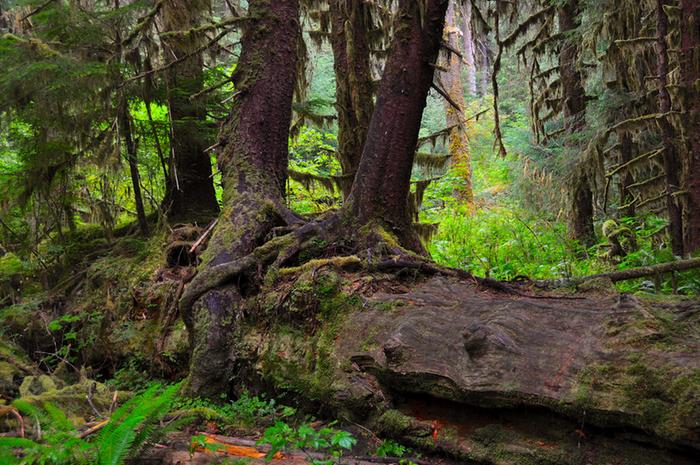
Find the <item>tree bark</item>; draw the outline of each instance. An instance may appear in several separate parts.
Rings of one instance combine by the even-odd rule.
[[[367,3],[350,0],[332,0],[330,4],[331,26],[331,44],[333,52],[336,87],[336,107],[338,118],[338,151],[337,155],[341,165],[343,178],[341,187],[345,198],[349,195],[355,175],[359,166],[374,107],[372,88],[373,84],[370,62],[369,26],[367,22],[369,18]]]
[[[206,252],[199,273],[233,261],[250,253],[265,240],[273,227],[284,224],[284,192],[287,175],[289,126],[291,122],[293,93],[296,81],[297,45],[301,33],[298,0],[252,0],[249,4],[249,19],[241,40],[242,51],[234,78],[236,92],[231,113],[222,128],[220,136],[221,151],[219,163],[224,185],[224,206]],[[215,396],[227,390],[236,368],[232,360],[232,329],[238,315],[241,300],[255,290],[255,276],[240,276],[235,285],[221,285],[202,294],[193,306],[180,304],[190,336],[192,355],[187,391],[195,395]]]
[[[685,240],[685,252],[692,253],[700,250],[700,81],[700,5],[697,0],[681,0],[681,49],[680,60],[682,93],[685,107],[685,113],[684,117],[687,154],[684,166],[684,187],[687,192],[684,198]]]
[[[560,31],[566,36],[562,45],[559,57],[560,76],[563,92],[563,111],[567,133],[572,134],[581,130],[585,125],[586,97],[581,74],[578,68],[578,62],[580,50],[578,43],[578,38],[573,36],[573,32],[580,26],[580,9],[578,0],[569,0],[560,7],[558,13]]]
[[[347,203],[348,209],[360,224],[379,222],[398,237],[403,246],[415,251],[425,251],[413,227],[408,204],[408,197],[412,167],[423,112],[428,92],[433,81],[434,67],[439,51],[448,0],[429,0],[421,17],[420,2],[401,0],[398,7],[396,31],[389,53],[357,175]]]
[[[474,97],[478,95],[477,82],[477,71],[475,57],[475,53],[474,30],[472,24],[472,8],[471,1],[463,3],[463,14],[462,29],[464,45],[463,51],[467,74],[467,89],[469,96]]]
[[[578,68],[578,62],[580,50],[577,40],[572,33],[580,26],[580,8],[578,0],[567,0],[558,10],[559,30],[565,35],[559,55],[559,69],[562,91],[564,124],[566,133],[569,137],[567,144],[571,152],[577,151],[574,135],[585,127],[586,103],[586,97],[581,74]],[[588,247],[595,242],[593,222],[593,196],[590,179],[586,172],[585,167],[579,166],[575,171],[573,182],[568,188],[572,191],[570,197],[573,203],[570,207],[570,233],[572,237]]]
[[[203,13],[210,7],[210,0],[185,1],[181,0],[164,0],[161,8],[164,32],[163,38],[165,62],[183,59],[166,71],[167,93],[172,135],[170,164],[164,206],[170,223],[183,222],[208,221],[219,213],[213,182],[210,155],[204,151],[210,145],[205,126],[206,118],[205,108],[200,100],[192,101],[190,97],[203,89],[203,57],[201,53],[193,53],[200,47],[203,35],[186,31],[201,25]]]
[[[683,238],[682,212],[677,194],[680,186],[679,175],[681,167],[676,146],[674,142],[675,132],[667,117],[663,117],[658,120],[662,132],[663,150],[663,162],[666,179],[666,199],[671,243],[674,255],[682,256],[684,251]],[[656,5],[657,47],[657,65],[659,101],[659,108],[661,113],[669,113],[673,107],[668,89],[669,60],[667,38],[669,31],[668,19],[664,7],[671,4],[670,0],[657,0]]]
[[[470,123],[465,121],[464,103],[465,99],[463,83],[461,74],[462,68],[461,58],[453,53],[447,52],[446,58],[443,63],[447,71],[441,74],[440,82],[447,93],[461,108],[457,109],[448,101],[444,102],[447,126],[454,128],[450,131],[449,140],[449,151],[453,170],[461,180],[460,187],[455,191],[456,197],[468,205],[472,205],[474,201],[472,181],[472,171],[471,156],[469,144],[468,127]],[[445,40],[455,51],[460,48],[458,34],[460,30],[457,19],[457,6],[454,0],[450,0],[446,15],[445,28]]]
[[[478,94],[481,97],[486,97],[491,89],[491,83],[492,63],[491,52],[487,43],[482,43],[476,42],[480,50],[477,54],[479,57],[479,61],[481,69],[481,76]]]
[[[629,170],[625,170],[620,175],[619,185],[620,187],[620,204],[623,208],[618,212],[625,217],[631,217],[635,215],[635,209],[634,198],[629,186],[634,185],[634,178],[632,174]],[[632,137],[628,131],[618,131],[620,147],[620,163],[624,164],[633,159],[633,142]]]

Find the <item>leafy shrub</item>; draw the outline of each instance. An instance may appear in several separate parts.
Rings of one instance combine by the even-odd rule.
[[[332,465],[340,459],[345,451],[350,450],[358,441],[348,432],[331,428],[322,428],[317,430],[308,424],[303,424],[296,428],[290,426],[283,422],[279,421],[266,430],[258,443],[270,445],[267,457],[269,461],[279,452],[290,449],[298,449],[304,452],[319,451],[328,456],[328,458],[321,459],[309,457],[312,465]]]

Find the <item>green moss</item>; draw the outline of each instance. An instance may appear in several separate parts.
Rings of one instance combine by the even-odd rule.
[[[84,419],[93,416],[94,412],[90,404],[87,400],[87,395],[90,389],[92,393],[91,403],[101,412],[107,412],[112,404],[113,392],[106,385],[85,379],[79,383],[63,387],[56,387],[55,383],[42,382],[43,391],[23,396],[20,400],[39,407],[48,402],[55,405],[68,414],[75,423],[84,423]],[[129,396],[121,391],[118,395],[120,401],[125,401]]]
[[[603,412],[627,412],[631,414],[625,421],[644,430],[654,432],[663,438],[675,441],[682,441],[692,436],[700,425],[700,369],[680,374],[677,368],[655,367],[647,363],[642,355],[636,354],[628,358],[629,362],[618,366],[610,364],[589,366],[580,373],[572,389],[572,405],[574,409],[587,414],[590,421],[605,425],[615,414],[603,416]]]
[[[405,305],[405,301],[399,299],[387,300],[374,303],[374,307],[381,311],[387,312],[391,312],[396,311],[397,307],[401,307]]]
[[[302,265],[296,267],[284,268],[280,270],[280,275],[295,275],[304,273],[324,267],[329,266],[338,269],[350,269],[359,268],[362,264],[361,260],[355,256],[349,256],[345,257],[337,257],[318,259],[313,259],[306,262]]]
[[[377,419],[376,423],[379,431],[387,436],[397,438],[405,435],[411,430],[413,419],[410,417],[397,410],[392,409],[385,412]]]
[[[331,405],[335,403],[334,397],[337,392],[344,389],[340,363],[335,354],[335,342],[348,314],[361,304],[361,299],[342,293],[342,278],[332,270],[315,273],[311,271],[303,274],[296,280],[293,288],[289,291],[286,307],[288,317],[294,317],[285,323],[277,322],[270,330],[269,346],[265,348],[262,366],[263,376],[280,389],[303,393],[304,397],[312,401],[324,401]]]

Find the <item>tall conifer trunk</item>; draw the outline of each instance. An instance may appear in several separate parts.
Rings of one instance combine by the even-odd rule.
[[[196,53],[202,42],[201,34],[186,31],[201,25],[204,12],[209,8],[210,0],[164,0],[161,7],[164,31],[163,38],[165,61],[181,60],[166,71],[167,95],[172,132],[170,164],[164,204],[170,222],[191,222],[199,220],[206,221],[216,216],[219,210],[214,190],[210,157],[204,150],[212,144],[207,137],[205,108],[199,100],[190,100],[191,96],[203,89],[203,58],[201,53]]]
[[[688,153],[684,165],[684,187],[687,192],[684,203],[684,217],[686,222],[685,241],[685,252],[692,253],[700,250],[700,3],[696,0],[681,0],[681,78],[683,101],[686,105],[684,119]]]
[[[668,117],[664,116],[658,119],[662,134],[664,171],[666,175],[666,199],[672,248],[674,255],[682,256],[684,251],[683,238],[682,212],[677,194],[680,186],[679,175],[681,167],[676,146],[674,142],[675,132],[669,121]],[[667,39],[668,33],[668,19],[664,10],[665,6],[672,3],[668,0],[656,0],[657,50],[657,77],[659,97],[659,109],[661,113],[669,113],[673,107],[668,89],[669,60]]]
[[[448,0],[428,0],[422,17],[419,2],[412,0],[399,0],[396,29],[379,89],[375,110],[372,117],[358,172],[346,206],[360,224],[379,222],[398,237],[403,246],[413,250],[424,252],[423,247],[413,228],[408,203],[411,173],[423,111],[426,104],[427,95],[433,81],[434,69],[440,46]]]
[[[571,33],[580,26],[580,9],[578,0],[568,0],[558,8],[559,29],[565,35],[559,56],[559,70],[562,89],[563,109],[563,114],[565,122],[566,134],[570,137],[585,127],[586,98],[581,74],[578,68],[578,61],[580,50],[577,40]],[[574,172],[571,185],[569,186],[571,199],[569,226],[572,237],[585,245],[591,245],[594,241],[593,212],[593,195],[591,187],[591,180],[584,167],[578,167]],[[572,152],[576,151],[576,143],[569,140],[567,144]]]
[[[264,242],[273,227],[284,224],[284,191],[287,175],[289,129],[292,115],[292,99],[296,80],[297,46],[300,35],[299,0],[250,0],[249,17],[241,42],[242,50],[234,80],[237,93],[232,104],[233,109],[222,128],[220,136],[221,151],[219,162],[224,184],[224,206],[200,268],[200,274],[247,255]],[[237,282],[213,288],[201,295],[191,308],[181,307],[190,334],[192,353],[188,390],[193,394],[213,396],[225,391],[235,373],[230,336],[238,314],[240,301],[256,286],[254,276],[240,276]]]
[[[460,184],[455,193],[458,198],[468,205],[472,205],[474,200],[472,182],[472,168],[468,132],[467,134],[468,124],[465,120],[464,107],[465,97],[462,76],[462,63],[460,57],[453,53],[447,53],[444,63],[447,72],[441,74],[441,81],[445,90],[454,102],[461,107],[456,109],[448,100],[444,102],[447,126],[452,127],[449,137],[449,152],[452,158],[452,166],[455,173],[460,178]],[[460,49],[458,18],[458,8],[455,0],[450,0],[445,21],[445,40],[455,51]]]
[[[475,52],[476,48],[475,44],[474,31],[472,25],[472,8],[471,1],[463,3],[463,21],[461,22],[462,28],[464,46],[463,51],[467,74],[467,89],[468,93],[471,97],[475,97],[478,93],[477,84],[477,70],[475,56]]]
[[[331,42],[334,58],[334,66],[336,81],[336,103],[338,119],[338,156],[342,169],[343,178],[341,183],[344,197],[349,195],[353,180],[359,165],[374,106],[372,89],[373,83],[370,62],[370,54],[368,14],[368,6],[363,2],[351,0],[332,0],[330,4],[331,26]]]
[[[621,206],[626,207],[619,212],[624,216],[630,217],[635,215],[635,206],[633,194],[629,186],[634,185],[634,178],[631,172],[626,171],[620,175],[620,198]],[[629,132],[623,131],[619,131],[618,136],[620,147],[620,164],[629,163],[633,158],[633,152],[634,146],[632,138]]]

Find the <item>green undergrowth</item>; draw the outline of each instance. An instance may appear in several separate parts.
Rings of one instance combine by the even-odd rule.
[[[251,395],[248,391],[244,391],[235,401],[230,401],[224,396],[217,401],[200,398],[180,398],[174,405],[175,412],[179,415],[196,416],[204,420],[215,423],[220,430],[227,431],[241,429],[247,430],[270,426],[275,422],[283,420],[289,421],[298,413],[295,408],[278,403],[275,399],[269,399],[263,396]]]
[[[168,427],[162,427],[161,422],[170,411],[180,386],[176,385],[165,387],[155,384],[148,389],[125,403],[112,413],[106,425],[97,433],[91,437],[81,438],[75,425],[64,411],[51,402],[45,402],[39,405],[32,404],[22,399],[15,400],[12,404],[26,419],[27,436],[22,438],[12,437],[0,437],[0,463],[10,465],[121,465],[138,454],[146,444],[156,442],[162,435],[183,425],[183,421],[170,421]]]
[[[472,213],[464,207],[455,206],[448,209],[425,213],[427,218],[439,221],[439,228],[429,245],[430,254],[440,264],[463,269],[476,275],[509,281],[523,277],[534,279],[555,279],[581,277],[601,273],[669,262],[676,260],[664,242],[663,231],[666,222],[656,217],[625,220],[635,235],[638,247],[623,257],[611,260],[604,256],[608,245],[604,239],[590,249],[584,249],[576,242],[568,238],[565,224],[559,221],[550,221],[519,208],[496,206],[478,209]],[[674,293],[673,282],[670,275],[665,275],[658,284],[651,277],[617,284],[621,291],[643,293]],[[700,293],[700,271],[690,271],[677,274],[676,291],[680,294],[693,295]]]
[[[161,353],[157,353],[155,345],[160,333],[162,312],[167,310],[170,296],[177,282],[154,280],[156,272],[165,263],[164,248],[166,238],[164,233],[157,233],[148,239],[129,235],[115,239],[113,243],[107,244],[102,240],[98,246],[86,239],[94,236],[92,231],[76,233],[75,241],[86,241],[89,245],[67,244],[53,247],[57,255],[51,259],[53,273],[58,273],[52,279],[48,290],[26,291],[10,305],[0,306],[0,335],[16,343],[33,355],[43,368],[54,371],[60,365],[99,366],[106,375],[116,375],[118,387],[129,389],[144,387],[145,374],[155,375],[154,357],[159,357],[167,363],[184,369],[187,354],[186,331],[181,321],[176,321]],[[43,274],[48,272],[34,269],[33,273]]]

